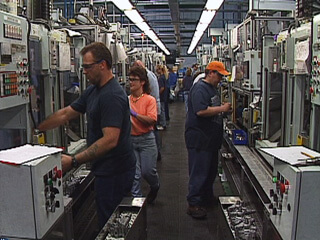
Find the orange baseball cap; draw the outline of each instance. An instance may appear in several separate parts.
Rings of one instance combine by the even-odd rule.
[[[230,75],[232,74],[227,71],[226,71],[225,67],[223,63],[218,61],[212,61],[214,62],[211,62],[207,65],[206,69],[209,70],[217,71],[221,74],[225,76]]]

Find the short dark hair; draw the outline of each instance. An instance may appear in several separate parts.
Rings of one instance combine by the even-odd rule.
[[[100,61],[105,60],[108,67],[110,70],[112,67],[112,57],[111,53],[104,43],[100,42],[94,42],[84,47],[80,52],[80,53],[82,56],[89,52],[91,52],[96,62]]]
[[[207,77],[207,75],[213,70],[205,69],[205,70],[205,77]]]
[[[147,72],[145,68],[141,66],[134,66],[130,68],[129,72],[129,76],[131,75],[137,77],[139,77],[140,81],[145,81],[145,84],[143,86],[143,93],[150,94],[151,90],[150,89],[150,84],[148,79]]]
[[[213,72],[222,76],[224,76],[224,75],[220,73],[216,70],[205,69],[205,77],[211,72]]]

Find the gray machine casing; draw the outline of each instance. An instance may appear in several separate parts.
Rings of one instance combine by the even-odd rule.
[[[278,211],[276,215],[270,215],[271,220],[279,233],[284,240],[316,239],[318,239],[320,235],[320,208],[318,207],[320,199],[320,192],[316,184],[320,182],[320,166],[312,166],[296,167],[279,160],[275,158],[274,165],[274,176],[277,176],[284,181],[289,181],[287,193],[283,194],[283,198],[280,200],[282,207],[282,211]]]
[[[59,201],[59,206],[53,211],[47,211],[46,206],[46,202],[49,198],[45,196],[45,189],[44,176],[49,174],[54,168],[61,169],[61,153],[57,153],[36,159],[19,165],[8,164],[0,162],[0,238],[14,237],[18,238],[37,239],[41,239],[48,231],[62,214],[64,210],[63,207],[63,191],[61,179],[54,182],[52,186],[60,191],[55,196],[55,202]]]

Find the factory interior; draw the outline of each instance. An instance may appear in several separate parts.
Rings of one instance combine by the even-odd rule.
[[[320,0],[165,0],[0,0],[0,240],[239,240],[315,240],[320,238],[320,193],[316,187],[320,180],[320,131],[316,124],[320,119]],[[212,152],[218,156],[213,161],[217,169],[210,168],[206,177],[200,171],[197,176],[209,178],[214,171],[210,188],[195,194],[193,188],[200,180],[195,175],[195,166],[204,162]],[[104,182],[104,193],[116,200],[106,220],[101,220],[105,209],[100,192]],[[95,58],[89,46],[99,46],[113,57]],[[134,160],[131,180],[120,178],[128,167],[129,151]],[[201,132],[201,137],[188,133],[210,126],[221,126],[221,137],[216,129]],[[107,142],[102,151],[102,139],[112,137],[115,132],[119,134],[110,150]],[[194,204],[193,199],[200,199],[207,194],[211,196],[209,205]],[[150,104],[145,117],[134,104],[146,104]],[[144,172],[148,165],[157,182],[155,186]],[[106,72],[111,77],[104,86],[97,83]],[[143,144],[150,134],[152,138],[153,151]],[[210,89],[209,103],[202,102],[206,95],[199,90]],[[144,149],[146,155],[138,159],[136,153]],[[156,83],[156,96],[153,91],[152,78]],[[201,115],[205,110],[211,111],[210,115]],[[53,118],[64,112],[63,118]],[[190,148],[190,141],[198,146]],[[145,81],[138,73],[141,69]],[[199,146],[205,139],[206,146]],[[114,182],[109,191],[111,178]],[[213,101],[217,95],[218,103]]]

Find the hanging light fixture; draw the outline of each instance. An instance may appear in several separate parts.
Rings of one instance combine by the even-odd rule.
[[[197,26],[189,47],[187,53],[191,54],[195,48],[202,37],[204,33],[214,18],[216,14],[216,12],[221,6],[224,1],[225,0],[207,0],[205,7],[202,13]]]
[[[130,21],[132,22],[143,32],[167,55],[170,55],[170,53],[163,43],[157,36],[155,33],[141,15],[139,11],[133,7],[133,6],[129,0],[111,0],[114,4],[119,10],[123,11]]]

